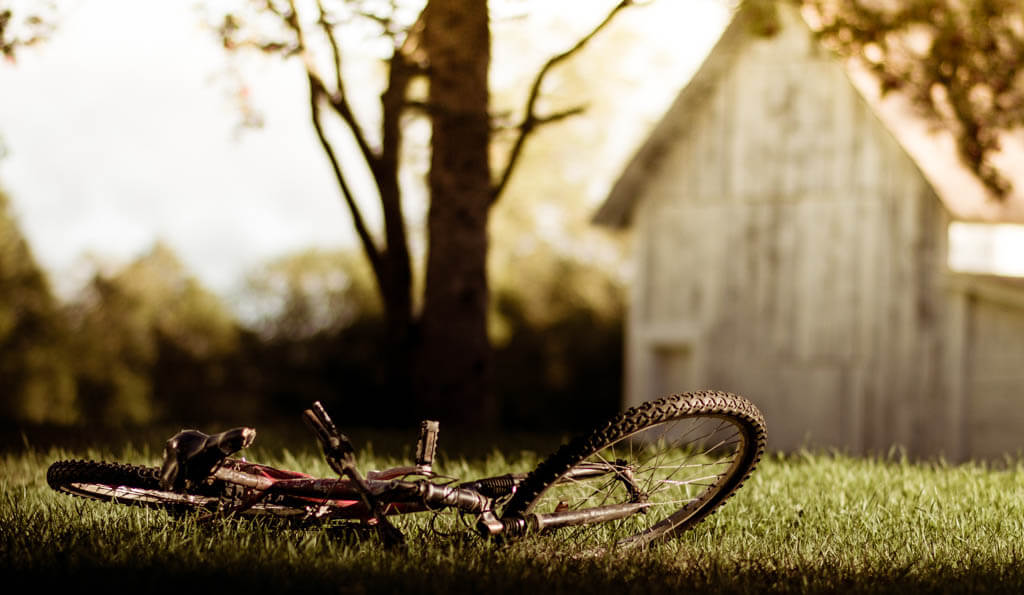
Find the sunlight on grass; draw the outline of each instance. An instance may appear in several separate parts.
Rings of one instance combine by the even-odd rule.
[[[1021,590],[1024,581],[1024,463],[946,465],[942,463],[916,464],[901,458],[883,460],[805,453],[791,457],[769,456],[740,491],[718,513],[672,542],[643,552],[576,559],[570,534],[561,533],[505,544],[486,542],[467,531],[457,515],[418,514],[396,521],[407,534],[408,548],[395,550],[340,529],[287,530],[271,524],[226,520],[203,523],[194,518],[174,519],[161,512],[89,502],[55,493],[45,483],[46,466],[60,458],[100,457],[142,464],[155,464],[154,452],[135,448],[114,452],[29,451],[0,457],[0,555],[11,578],[45,585],[129,585],[136,580],[158,592],[187,587],[193,579],[202,579],[204,587],[222,584],[260,591],[276,589],[389,590],[408,592],[557,592],[622,588],[632,592],[672,590],[730,592],[793,591]],[[464,480],[534,467],[540,459],[533,452],[511,456],[496,452],[479,462],[440,455],[438,471]],[[312,454],[283,452],[259,461],[328,476],[328,466]],[[366,468],[382,468],[402,461],[374,457],[369,447],[362,458]]]

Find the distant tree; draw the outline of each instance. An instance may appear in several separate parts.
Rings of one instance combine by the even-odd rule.
[[[622,290],[603,270],[548,249],[519,256],[514,267],[505,266],[495,275],[489,319],[495,348],[495,375],[501,424],[514,427],[571,429],[591,426],[613,412],[619,405],[622,374]],[[381,349],[384,326],[371,275],[359,253],[307,250],[277,259],[251,273],[244,301],[255,309],[247,316],[259,339],[248,346],[245,360],[256,369],[260,381],[254,388],[266,401],[266,411],[286,412],[312,400],[322,400],[354,419],[388,424],[390,417],[380,417],[379,395],[387,389],[386,353]]]
[[[411,397],[424,412],[450,422],[492,423],[498,413],[491,386],[492,358],[487,332],[489,293],[486,271],[488,218],[493,205],[503,192],[530,135],[542,125],[579,112],[576,108],[544,114],[539,109],[542,85],[553,68],[578,51],[631,0],[614,3],[605,19],[542,66],[528,92],[519,122],[509,127],[502,165],[492,168],[493,131],[488,88],[491,42],[487,3],[480,0],[430,0],[419,3],[315,0],[299,10],[293,0],[255,2],[251,11],[226,15],[219,29],[225,47],[231,50],[248,47],[285,57],[301,58],[306,72],[312,124],[329,162],[376,282],[388,327],[394,398]],[[399,173],[407,123],[426,117],[432,131],[427,181],[430,203],[427,222],[428,246],[421,298],[416,295]],[[347,56],[340,41],[346,33],[358,35],[359,27],[374,29],[383,49],[387,83],[380,99],[376,130],[358,117],[344,74]],[[383,231],[379,238],[371,231],[350,181],[356,168],[370,171],[383,219]],[[343,123],[362,163],[342,163],[337,142],[327,134],[330,114]]]
[[[50,289],[48,281],[37,263],[10,210],[8,197],[0,190],[0,388],[0,416],[21,421],[69,423],[76,420],[78,413],[74,380],[64,347],[65,331],[58,305]]]
[[[802,0],[820,16],[820,33],[825,42],[843,54],[860,58],[880,79],[883,91],[898,90],[907,94],[928,117],[954,131],[961,159],[991,188],[1001,195],[1009,191],[1008,183],[989,162],[990,155],[999,149],[1000,133],[1024,126],[1024,7],[1019,0],[901,0],[897,2],[830,0]]]
[[[146,254],[113,274],[97,273],[76,301],[68,306],[82,406],[87,418],[112,424],[148,422],[173,409],[176,419],[204,408],[209,409],[219,387],[210,367],[231,354],[237,346],[238,330],[233,317],[216,296],[206,290],[190,275],[168,247],[158,243]]]
[[[257,368],[259,394],[267,399],[268,410],[286,412],[320,399],[329,407],[345,411],[346,416],[367,422],[386,423],[390,418],[381,418],[381,400],[387,389],[388,356],[385,346],[385,327],[372,273],[359,251],[333,251],[307,250],[273,260],[249,275],[245,300],[250,310],[245,317],[257,340],[249,343],[246,359]]]
[[[23,421],[68,423],[78,419],[74,379],[64,351],[64,327],[62,317],[47,280],[35,260],[9,209],[9,198],[0,189],[0,416]],[[54,25],[54,3],[41,1],[13,9],[9,0],[0,0],[0,53],[6,61],[14,63],[18,50],[39,43],[51,35]],[[0,159],[6,155],[6,147],[0,135]]]
[[[508,426],[567,430],[592,428],[620,408],[623,364],[623,291],[604,270],[550,250],[536,252],[519,260],[511,274],[496,281],[494,311],[491,317],[495,340],[497,389],[500,396],[502,422]],[[515,283],[522,278],[529,278],[531,283]]]
[[[249,323],[263,338],[299,340],[318,334],[338,332],[362,319],[382,316],[371,272],[358,253],[311,249],[277,258],[248,275],[245,300],[250,310]]]

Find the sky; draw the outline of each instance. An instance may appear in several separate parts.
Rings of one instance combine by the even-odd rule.
[[[308,99],[300,66],[259,57],[232,61],[201,22],[194,3],[153,0],[72,0],[62,3],[55,34],[43,44],[20,51],[14,64],[0,63],[0,135],[8,155],[0,161],[0,185],[10,196],[15,214],[41,265],[48,271],[58,292],[67,295],[89,277],[94,267],[123,264],[145,252],[158,240],[168,243],[202,283],[225,296],[237,288],[246,273],[272,257],[311,247],[332,248],[355,245],[348,217],[309,122]],[[647,98],[643,106],[622,110],[624,121],[609,124],[629,130],[636,143],[703,57],[727,20],[728,10],[716,0],[660,0],[628,17],[626,25],[643,28],[651,45],[636,63],[642,84],[631,97]],[[558,2],[511,0],[512,12],[526,12],[549,27],[560,19],[582,24],[610,3],[585,0]],[[237,91],[242,80],[265,122],[261,129],[242,131]],[[545,38],[534,50],[553,53],[574,39]],[[604,154],[624,159],[632,148],[619,146]],[[665,19],[666,9],[679,20]]]
[[[22,230],[60,295],[68,298],[98,267],[115,268],[145,253],[157,240],[167,243],[202,283],[230,300],[238,295],[246,274],[274,257],[309,248],[355,247],[351,223],[309,121],[305,83],[301,66],[257,56],[231,58],[203,25],[195,3],[152,0],[66,0],[60,3],[56,32],[45,43],[20,51],[15,64],[0,62],[0,136],[7,154],[0,161],[0,186],[8,194]],[[596,110],[613,119],[598,123],[616,143],[576,148],[565,159],[594,178],[589,195],[598,202],[622,165],[705,56],[727,21],[729,11],[721,0],[658,0],[620,14],[615,24],[643,32],[642,43],[622,48],[616,89],[613,109]],[[576,40],[614,3],[610,0],[491,0],[505,9],[507,25],[496,26],[496,37],[528,15],[526,31],[535,32],[529,48],[496,45],[491,86],[510,86],[545,60]],[[982,237],[968,229],[955,229],[952,239],[970,247],[954,265],[968,270],[993,264],[998,272],[1024,275],[1024,229],[1019,226]],[[237,92],[243,82],[263,119],[263,128],[243,130]],[[352,47],[365,69],[354,73],[357,79],[373,71],[374,59]],[[376,102],[376,91],[353,97]],[[553,209],[549,227],[560,227]],[[413,204],[409,217],[423,217]]]
[[[85,252],[103,260],[122,262],[137,256],[159,239],[169,243],[202,280],[221,291],[231,286],[240,272],[273,255],[310,245],[337,246],[345,242],[346,221],[304,111],[292,107],[305,103],[300,70],[267,60],[252,69],[250,82],[266,113],[266,128],[239,133],[240,111],[233,99],[228,60],[189,3],[129,0],[79,1],[59,19],[57,33],[43,45],[19,53],[17,64],[0,66],[0,131],[9,154],[0,164],[0,182],[11,197],[21,225],[41,263],[56,279],[78,267]]]

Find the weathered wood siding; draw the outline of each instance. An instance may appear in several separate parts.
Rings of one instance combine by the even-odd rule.
[[[946,214],[918,170],[859,96],[836,61],[821,51],[804,27],[784,27],[777,37],[749,42],[688,124],[650,181],[636,211],[638,272],[631,308],[627,370],[629,399],[634,402],[650,398],[677,382],[676,392],[700,388],[731,390],[752,398],[766,414],[772,448],[791,449],[806,445],[840,446],[857,452],[902,444],[913,450],[934,451],[945,440],[932,429],[950,427],[949,380],[943,368],[942,321],[947,305],[941,286],[946,250]],[[919,412],[931,409],[935,416],[924,420]]]
[[[968,279],[967,283],[961,287],[966,304],[964,360],[966,395],[963,405],[964,439],[966,455],[979,458],[991,458],[1024,451],[1024,349],[1024,294],[1018,287],[1003,287],[992,281]]]

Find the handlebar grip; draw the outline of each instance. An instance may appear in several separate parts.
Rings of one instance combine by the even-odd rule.
[[[328,463],[336,471],[340,474],[344,474],[345,466],[354,467],[354,448],[348,437],[338,431],[319,402],[315,402],[311,408],[303,411],[303,418],[313,431],[320,442]]]
[[[339,434],[338,430],[323,406],[320,401],[315,401],[312,405],[312,411],[330,434],[335,435]]]
[[[435,457],[437,445],[437,438],[439,431],[439,421],[425,420],[421,422],[419,437],[416,449],[416,455],[415,464],[419,467],[425,467],[429,469],[431,467]]]
[[[311,410],[308,409],[303,411],[303,419],[315,434],[322,445],[329,445],[330,441],[330,435],[327,429],[318,418]]]

